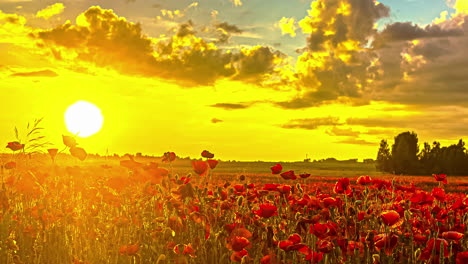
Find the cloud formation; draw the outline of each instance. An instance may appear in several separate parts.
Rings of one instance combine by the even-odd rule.
[[[292,120],[291,119],[289,123],[281,125],[282,128],[293,129],[301,129],[314,130],[322,126],[333,126],[340,125],[342,124],[339,119],[340,118],[334,117],[321,117],[319,118],[297,119]]]
[[[47,70],[43,70],[26,72],[18,72],[11,74],[11,76],[22,77],[57,77],[58,75],[56,72],[48,69]]]
[[[238,53],[218,48],[215,42],[210,42],[198,36],[192,21],[181,23],[173,36],[159,39],[150,38],[142,33],[141,25],[129,22],[124,18],[117,16],[113,11],[94,6],[77,17],[75,26],[69,22],[49,30],[40,31],[32,36],[43,41],[45,46],[51,49],[64,48],[61,52],[76,54],[75,59],[88,61],[102,67],[110,67],[122,73],[164,78],[185,82],[186,86],[212,84],[221,78],[232,78],[246,82],[261,83],[274,75],[276,66],[282,64],[280,53],[269,48],[261,46],[243,49]],[[217,24],[217,29],[228,34],[242,32],[235,26],[224,22]]]
[[[41,18],[48,19],[56,15],[60,14],[64,11],[65,7],[63,3],[55,3],[55,4],[48,6],[45,8],[41,10],[36,13],[36,17]]]

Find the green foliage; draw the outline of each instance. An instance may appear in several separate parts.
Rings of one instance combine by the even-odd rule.
[[[390,153],[386,140],[382,140],[380,146],[377,156],[376,167],[378,171],[389,172],[397,174],[415,174],[424,175],[433,174],[468,175],[468,154],[466,151],[464,140],[460,139],[457,144],[454,144],[447,147],[441,147],[440,142],[434,141],[431,147],[430,143],[425,142],[421,151],[419,151],[417,135],[413,132],[404,132],[395,137],[395,142],[392,147],[392,152]]]
[[[392,160],[392,156],[390,152],[389,146],[386,140],[382,140],[380,144],[380,147],[378,151],[376,162],[376,169],[380,171],[391,173],[393,172]]]

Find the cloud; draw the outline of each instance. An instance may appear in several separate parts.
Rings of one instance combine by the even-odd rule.
[[[56,15],[60,14],[64,11],[65,7],[63,3],[55,3],[55,4],[48,6],[45,8],[41,10],[36,13],[36,17],[41,18],[48,19]]]
[[[333,126],[340,125],[342,124],[337,117],[320,117],[322,118],[318,118],[298,119],[290,120],[289,123],[281,125],[282,128],[291,129],[301,129],[314,130],[322,126]]]
[[[213,118],[212,117],[211,122],[215,124],[217,123],[224,122],[223,120],[215,118]]]
[[[42,41],[41,45],[46,48],[56,50],[67,55],[58,54],[57,58],[66,57],[91,62],[100,67],[110,67],[123,74],[140,75],[151,77],[157,77],[176,81],[183,86],[211,85],[219,79],[228,78],[254,83],[263,83],[279,74],[279,70],[275,67],[280,67],[282,62],[280,53],[268,47],[259,47],[246,48],[237,53],[227,50],[220,49],[215,42],[210,42],[198,36],[193,22],[189,21],[179,24],[174,35],[159,39],[151,38],[143,34],[140,24],[129,22],[125,18],[117,16],[113,11],[94,6],[78,16],[75,25],[69,22],[48,30],[39,30],[31,36]],[[218,23],[218,28],[226,32],[239,32],[238,27],[225,23]]]
[[[295,85],[299,91],[297,96],[287,101],[276,103],[280,107],[293,109],[317,106],[327,101],[334,101],[341,97],[360,98],[368,88],[368,80],[373,78],[372,65],[377,56],[368,48],[368,44],[375,32],[374,23],[378,20],[389,15],[389,8],[372,0],[345,0],[341,1],[327,0],[319,0],[311,2],[311,8],[308,12],[308,16],[298,22],[303,33],[309,34],[306,47],[298,58],[295,69]]]
[[[297,28],[295,19],[294,18],[290,18],[282,17],[280,21],[278,21],[275,25],[281,29],[282,35],[287,35],[288,33],[291,37],[295,37]]]
[[[428,25],[423,28],[410,22],[397,22],[392,24],[387,25],[381,33],[377,36],[377,40],[374,42],[374,46],[378,46],[380,42],[385,43],[395,41],[402,41],[418,39],[423,38],[436,38],[454,36],[459,36],[464,33],[459,29],[449,29],[445,30],[438,25]]]
[[[11,76],[22,77],[57,77],[58,75],[57,73],[51,70],[38,70],[40,71],[23,72],[19,72],[11,74]]]
[[[240,34],[243,32],[240,28],[235,25],[230,24],[226,22],[221,22],[223,23],[215,23],[214,25],[216,33],[219,35],[217,43],[223,44],[228,43],[233,33],[234,34]]]
[[[361,126],[366,128],[370,128],[366,134],[373,135],[377,135],[384,130],[395,131],[410,130],[414,130],[429,137],[436,138],[460,138],[468,136],[468,132],[466,130],[466,125],[468,122],[468,108],[452,106],[446,106],[442,107],[434,107],[429,109],[425,109],[425,113],[419,113],[405,116],[385,115],[377,117],[359,118],[351,118],[345,121],[347,125],[357,126]]]
[[[230,0],[234,5],[235,6],[242,6],[243,4],[241,0]]]
[[[217,103],[213,105],[209,105],[212,107],[221,108],[226,110],[243,109],[249,108],[251,106],[250,104],[240,103]]]
[[[366,141],[366,140],[355,138],[349,138],[347,139],[341,140],[334,142],[336,143],[343,144],[360,145],[377,146],[378,146],[379,143],[377,142]]]
[[[341,129],[337,127],[333,127],[332,129],[327,131],[326,133],[332,136],[343,136],[354,137],[358,137],[360,134],[360,132],[352,130],[353,129]]]

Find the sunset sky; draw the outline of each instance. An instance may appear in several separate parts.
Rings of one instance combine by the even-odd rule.
[[[0,142],[14,141],[14,126],[23,132],[28,121],[44,116],[44,133],[56,148],[62,148],[62,134],[70,134],[64,124],[64,113],[68,106],[80,100],[91,102],[100,108],[104,117],[104,126],[98,134],[77,140],[89,153],[137,153],[160,155],[167,151],[173,151],[180,156],[199,157],[201,151],[207,149],[223,160],[295,161],[304,159],[307,153],[312,160],[333,157],[340,159],[357,158],[375,158],[380,140],[388,138],[390,145],[398,132],[415,131],[421,142],[439,140],[444,145],[454,144],[461,138],[468,139],[468,8],[468,0],[315,0],[183,0],[67,0],[58,2],[45,0],[0,0]]]

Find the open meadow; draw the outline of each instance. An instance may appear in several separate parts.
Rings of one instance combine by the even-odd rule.
[[[468,183],[466,178],[441,175],[423,177],[381,175],[366,164],[355,164],[342,167],[329,165],[331,169],[312,163],[226,162],[205,158],[197,160],[179,160],[167,152],[163,159],[104,158],[81,161],[68,155],[59,154],[54,161],[45,155],[31,159],[17,155],[14,162],[4,162],[0,195],[0,263],[74,263],[158,263],[401,263],[468,263],[467,225],[468,221]]]

